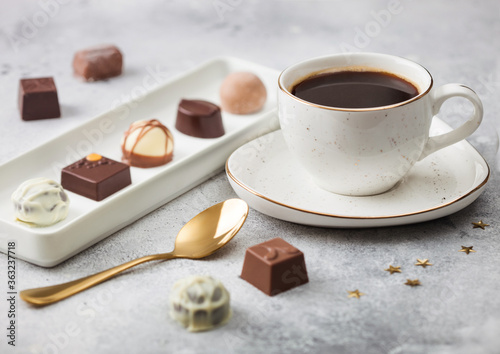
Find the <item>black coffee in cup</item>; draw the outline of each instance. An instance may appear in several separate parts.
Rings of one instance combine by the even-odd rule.
[[[367,71],[340,71],[334,72],[323,73],[311,76],[300,82],[292,88],[291,93],[299,98],[312,103],[325,106],[340,108],[369,108],[386,106],[395,104],[406,101],[418,95],[418,89],[411,83],[393,74],[385,72]]]

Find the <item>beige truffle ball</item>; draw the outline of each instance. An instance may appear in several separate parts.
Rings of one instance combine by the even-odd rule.
[[[259,111],[265,103],[267,96],[266,88],[260,79],[255,74],[248,72],[236,72],[227,76],[220,87],[220,92],[221,106],[224,111],[235,114],[249,114]]]

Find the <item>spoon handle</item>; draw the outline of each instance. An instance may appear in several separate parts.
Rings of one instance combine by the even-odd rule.
[[[155,260],[167,260],[176,258],[173,252],[169,253],[145,256],[125,263],[96,274],[65,283],[51,286],[24,290],[20,292],[20,297],[25,301],[37,305],[48,305],[66,298],[103,282],[128,269],[143,263]]]

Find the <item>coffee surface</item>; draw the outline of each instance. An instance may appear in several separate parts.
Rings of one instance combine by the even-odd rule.
[[[325,73],[309,77],[293,87],[292,94],[299,98],[309,102],[321,105],[340,108],[368,108],[385,106],[399,103],[410,99],[418,95],[418,90],[414,85],[399,77],[390,73],[369,71],[339,71],[341,72]]]

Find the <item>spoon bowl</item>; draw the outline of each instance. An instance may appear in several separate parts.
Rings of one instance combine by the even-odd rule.
[[[229,242],[239,230],[245,221],[248,213],[248,205],[242,199],[231,199],[215,205],[207,209],[185,224],[179,232],[175,241],[175,247],[173,252],[177,258],[185,258],[196,259],[203,258],[210,255]]]
[[[230,199],[213,206],[200,213],[183,226],[177,235],[173,252],[145,256],[128,262],[93,275],[62,284],[39,288],[35,288],[21,291],[20,296],[24,301],[36,305],[47,305],[61,300],[105,281],[130,268],[143,263],[155,260],[167,260],[177,258],[199,259],[211,255],[230,241],[236,235],[243,225],[248,214],[248,204],[240,199]]]

